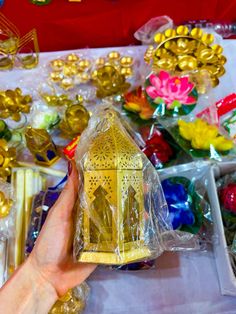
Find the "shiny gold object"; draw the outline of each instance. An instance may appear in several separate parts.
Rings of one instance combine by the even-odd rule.
[[[59,127],[64,134],[71,138],[73,138],[78,135],[82,133],[87,126],[90,117],[89,113],[86,108],[82,105],[83,100],[81,96],[77,95],[76,102],[68,106],[65,112],[64,117],[60,123]]]
[[[129,56],[125,56],[121,58],[120,61],[121,66],[126,67],[130,67],[133,63],[133,58]]]
[[[7,55],[9,56],[5,56],[5,53],[4,55],[0,55],[0,70],[9,70],[13,68],[14,63],[14,59],[11,56]]]
[[[95,63],[97,67],[98,66],[103,66],[105,63],[105,58],[99,57],[101,58],[96,59]]]
[[[108,52],[108,57],[111,61],[115,60],[119,60],[120,58],[120,53],[117,51],[113,51],[109,53]]]
[[[35,129],[31,127],[27,127],[25,134],[25,136],[27,147],[30,151],[34,157],[35,163],[45,166],[50,166],[58,160],[59,158],[56,147],[47,131],[43,129]]]
[[[56,60],[52,60],[50,63],[51,68],[55,71],[59,71],[62,70],[63,67],[65,63],[64,60],[60,59],[54,59]]]
[[[15,64],[15,60],[17,59],[19,65],[26,69],[31,69],[36,66],[37,66],[38,62],[39,54],[39,49],[37,35],[35,28],[29,32],[22,37],[20,37],[19,31],[15,25],[11,22],[0,12],[0,28],[2,37],[5,37],[0,42],[0,53],[6,56],[1,59],[0,66],[0,70],[5,70],[13,68]]]
[[[73,64],[69,63],[66,63],[63,68],[63,74],[68,77],[71,77],[77,74],[78,72],[78,68],[76,64],[72,63]]]
[[[50,62],[50,66],[52,70],[49,75],[51,81],[58,84],[61,88],[65,90],[69,90],[73,88],[77,85],[83,83],[87,83],[91,78],[91,72],[92,62],[88,59],[82,59],[76,54],[73,53],[66,56],[65,55],[65,59],[55,59]]]
[[[14,89],[16,90],[12,90],[0,91],[0,118],[4,119],[9,118],[10,118],[15,121],[20,121],[22,112],[26,114],[30,112],[31,105],[32,99],[30,95],[23,95],[21,89],[19,88]]]
[[[86,59],[82,59],[84,60],[80,60],[78,64],[78,65],[79,70],[83,70],[81,71],[87,70],[91,67],[91,63],[90,60]]]
[[[219,77],[223,75],[225,71],[223,66],[227,59],[222,54],[224,49],[219,45],[214,43],[214,36],[211,34],[204,33],[202,29],[195,28],[190,31],[186,26],[179,25],[176,29],[169,29],[164,32],[166,33],[159,33],[155,34],[154,39],[157,45],[156,47],[152,46],[149,46],[144,57],[145,62],[151,65],[153,71],[157,72],[162,69],[174,72],[177,75],[185,74],[194,71],[208,70],[210,74],[210,80],[214,88],[219,81]],[[202,86],[197,86],[198,91],[203,91]]]
[[[79,56],[73,53],[72,53],[66,56],[66,58],[67,62],[74,63],[78,62],[80,58]]]
[[[52,72],[50,73],[50,77],[52,80],[52,81],[56,82],[60,82],[63,78],[63,74],[59,72],[55,71],[57,72]]]
[[[51,71],[49,75],[51,81],[57,84],[65,90],[69,90],[80,84],[85,84],[91,81],[98,87],[98,94],[105,98],[108,95],[114,95],[120,91],[126,90],[129,83],[123,81],[123,79],[133,77],[133,72],[134,60],[132,56],[124,55],[117,51],[111,51],[104,57],[100,57],[95,60],[91,60],[86,58],[82,58],[75,54],[69,54],[63,59],[56,59],[51,61],[50,64]],[[111,74],[112,71],[115,76],[109,83],[105,82],[106,78]],[[104,79],[99,75],[103,72],[104,74]],[[109,88],[111,92],[107,92]],[[101,84],[104,86],[100,88]],[[105,84],[107,88],[104,88]]]
[[[64,296],[57,301],[49,312],[49,314],[81,314],[85,308],[86,298],[76,294],[74,291],[75,290],[70,289]]]
[[[1,190],[0,193],[0,219],[3,218],[7,217],[9,215],[11,208],[13,204],[13,201],[5,196],[5,195]]]
[[[103,98],[109,96],[115,95],[127,91],[130,86],[130,83],[126,82],[125,75],[121,74],[119,70],[114,66],[110,65],[106,65],[104,66],[99,68],[93,78],[93,82],[96,87],[97,87],[97,91],[96,94],[98,98]]]
[[[68,106],[72,104],[74,102],[68,98],[68,95],[64,94],[59,95],[53,94],[44,93],[40,93],[40,95],[44,100],[47,104],[49,106],[57,107]]]
[[[60,87],[61,87],[66,90],[72,89],[75,85],[73,79],[68,77],[65,78],[64,77],[60,83]]]
[[[107,264],[123,264],[147,257],[151,254],[144,241],[144,203],[143,180],[143,163],[141,153],[134,144],[117,125],[115,118],[115,114],[113,110],[108,110],[105,117],[101,122],[102,129],[93,140],[87,153],[83,161],[84,177],[84,195],[86,202],[86,208],[82,208],[83,216],[82,235],[84,243],[83,250],[78,257],[78,261]]]
[[[16,160],[16,149],[14,148],[10,148],[5,140],[1,139],[0,140],[0,178],[3,178],[1,179],[6,180],[11,174],[11,169],[15,166],[17,165]]]
[[[25,69],[31,69],[37,66],[38,65],[39,57],[39,47],[38,42],[36,29],[33,29],[22,37],[21,37],[19,41],[18,52],[17,58],[20,63],[21,67]]]

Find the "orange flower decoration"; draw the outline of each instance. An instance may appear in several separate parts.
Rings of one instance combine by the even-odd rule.
[[[130,112],[132,112],[138,114],[141,119],[144,120],[149,120],[153,115],[155,109],[151,107],[146,98],[143,89],[142,91],[142,87],[138,87],[136,90],[129,92],[124,95],[125,103],[123,106],[124,109]]]

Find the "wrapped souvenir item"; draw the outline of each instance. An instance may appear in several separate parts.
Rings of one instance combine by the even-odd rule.
[[[44,177],[42,177],[38,170],[31,168],[14,168],[12,172],[11,182],[14,189],[14,193],[16,201],[15,204],[16,218],[14,228],[14,239],[13,239],[10,262],[11,267],[14,271],[24,260],[24,251],[25,241],[27,237],[30,219],[33,196],[38,193],[44,186]]]
[[[174,29],[167,29],[164,33],[155,33],[154,40],[157,46],[149,46],[145,54],[144,59],[151,67],[154,72],[158,71],[161,69],[169,71],[178,75],[191,71],[196,73],[196,79],[201,81],[202,73],[206,71],[209,73],[211,80],[211,85],[214,87],[219,84],[219,79],[225,72],[224,65],[227,59],[222,55],[223,49],[220,45],[214,43],[214,35],[212,34],[204,33],[202,29],[196,28],[189,30],[187,26],[181,25]],[[203,88],[200,83],[200,89],[204,94],[208,90]]]
[[[89,121],[90,115],[88,111],[83,105],[83,97],[77,94],[76,98],[76,102],[73,103],[68,105],[66,109],[63,117],[61,121],[59,126],[64,135],[65,135],[70,138],[73,138],[77,136],[82,133],[87,126]]]
[[[235,172],[233,172],[224,176],[217,181],[218,193],[220,204],[221,212],[224,228],[225,235],[227,244],[231,252],[236,255],[236,176]]]
[[[177,120],[177,123],[173,122],[168,127],[166,123],[167,129],[175,140],[184,151],[194,158],[209,158],[217,160],[222,160],[223,157],[232,157],[235,149],[234,145],[232,140],[227,138],[227,135],[221,134],[221,130],[215,125],[210,124],[206,121],[202,119],[198,118],[182,119]]]
[[[16,208],[15,208],[13,192],[12,186],[8,183],[0,179],[0,288],[4,284],[8,277],[8,272],[9,260],[8,256],[10,239],[14,237],[15,212]]]
[[[30,121],[30,125],[35,129],[44,129],[48,131],[49,132],[56,126],[59,124],[60,120],[60,118],[56,108],[51,108],[40,106],[40,108],[35,108],[35,105],[32,113]]]
[[[1,288],[7,279],[7,275],[8,271],[7,272],[8,264],[8,244],[9,240],[7,236],[4,233],[0,232],[0,288]]]
[[[162,234],[172,232],[168,219],[168,211],[157,173],[149,161],[132,140],[122,124],[117,112],[108,105],[104,105],[91,118],[88,127],[82,135],[78,145],[75,158],[81,178],[83,178],[83,185],[79,192],[79,201],[74,244],[74,254],[77,261],[105,264],[115,264],[119,265],[147,259],[160,255],[163,251]]]
[[[61,189],[50,189],[50,188],[45,191],[41,190],[38,194],[35,195],[32,202],[31,215],[30,221],[29,224],[27,240],[26,241],[25,254],[28,255],[30,254],[32,250],[40,232],[49,212],[49,211],[54,204],[57,200],[61,192]]]
[[[0,45],[0,49],[1,53],[0,58],[0,70],[7,70],[12,69],[14,65],[18,65],[25,69],[31,69],[37,66],[39,57],[39,48],[38,44],[37,33],[35,29],[33,29],[25,35],[21,37],[19,31],[15,25],[10,21],[0,12],[0,26],[2,38]]]
[[[22,119],[22,115],[27,114],[29,113],[31,108],[32,98],[30,95],[23,95],[22,91],[19,87],[14,90],[10,90],[0,91],[0,118],[3,119],[10,118],[15,121],[18,122]]]
[[[84,281],[81,285],[75,288],[68,291],[65,296],[64,296],[57,301],[52,308],[49,313],[50,314],[80,314],[84,311],[89,294],[90,288]]]
[[[189,158],[181,149],[175,142],[168,132],[159,124],[154,124],[150,127],[146,126],[139,129],[140,134],[145,142],[138,146],[140,146],[145,154],[151,162],[156,169],[162,169],[163,167],[167,167],[176,164],[180,163],[189,162]]]
[[[154,109],[155,108],[154,116],[157,117],[169,116],[174,117],[181,115],[187,115],[195,108],[198,98],[198,93],[196,89],[195,84],[191,82],[189,75],[181,76],[171,76],[168,72],[161,70],[158,75],[153,73],[151,73],[147,79],[146,84],[145,90],[147,94],[147,99]]]
[[[163,15],[165,16],[160,16],[152,18],[146,23],[139,28],[134,34],[134,37],[140,41],[141,41],[143,45],[154,44],[154,37],[156,33],[164,32],[164,31],[173,27],[173,21],[169,16]]]
[[[14,224],[14,219],[15,211],[13,199],[13,193],[11,185],[9,183],[5,182],[1,179],[0,180],[0,231],[8,233],[8,230],[10,233]]]
[[[124,98],[123,107],[122,107],[128,116],[132,118],[135,122],[139,122],[141,123],[144,121],[149,121],[153,118],[153,114],[155,110],[149,103],[146,98],[145,92],[144,91],[140,85],[139,87],[132,91],[124,94]]]
[[[46,166],[50,166],[54,163],[60,158],[58,154],[56,146],[52,140],[51,137],[48,132],[44,129],[35,129],[29,126],[28,126],[25,133],[25,136],[27,147],[30,151],[34,157],[35,162],[38,164]]]
[[[182,238],[186,237],[183,242],[176,243],[178,246],[173,245],[173,250],[186,250],[206,249],[208,243],[212,242],[213,229],[212,226],[211,211],[208,199],[207,185],[210,179],[209,172],[210,166],[206,163],[197,162],[184,165],[173,166],[160,171],[160,176],[163,190],[169,209],[169,218],[173,228],[178,234],[182,234]]]

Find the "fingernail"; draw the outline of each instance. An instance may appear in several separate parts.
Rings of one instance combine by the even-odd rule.
[[[69,177],[71,175],[72,169],[72,164],[69,160],[68,163],[68,171]]]

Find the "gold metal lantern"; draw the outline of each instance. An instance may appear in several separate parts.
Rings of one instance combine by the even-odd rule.
[[[124,264],[137,260],[146,258],[151,254],[148,248],[145,244],[145,217],[143,183],[143,167],[142,154],[133,142],[119,126],[114,118],[115,114],[111,109],[107,114],[107,117],[101,121],[97,128],[102,128],[92,140],[89,151],[84,156],[83,162],[84,176],[84,201],[82,211],[82,229],[83,249],[79,256],[79,261],[106,264]]]
[[[56,162],[60,157],[59,156],[55,145],[51,138],[51,137],[47,131],[43,129],[36,129],[29,126],[28,126],[25,133],[26,144],[28,148],[34,157],[35,163],[45,166],[50,166]]]

